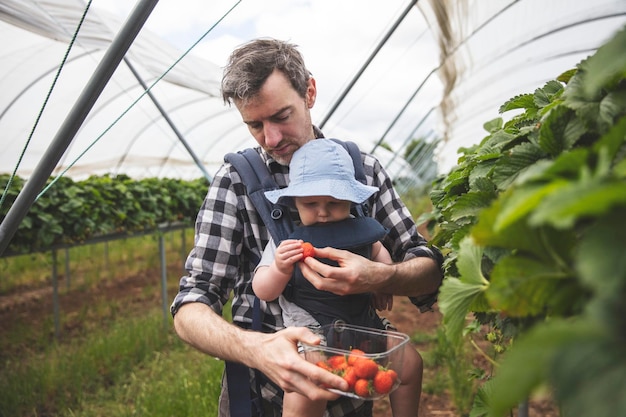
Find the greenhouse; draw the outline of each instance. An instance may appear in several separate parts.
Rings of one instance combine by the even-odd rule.
[[[415,307],[399,317],[425,360],[420,416],[485,416],[581,416],[626,415],[623,298],[626,294],[626,268],[623,261],[626,201],[626,2],[618,0],[404,1],[185,1],[0,0],[0,35],[3,40],[0,107],[0,313],[3,321],[0,415],[23,416],[46,415],[179,415],[216,414],[222,367],[172,336],[170,308],[194,237],[194,222],[208,187],[227,154],[257,145],[237,109],[221,99],[221,76],[230,50],[254,37],[269,37],[293,41],[303,54],[320,92],[310,115],[327,137],[352,141],[379,160],[426,238],[444,253],[443,278],[434,312],[421,313]],[[386,399],[373,415],[392,416]]]

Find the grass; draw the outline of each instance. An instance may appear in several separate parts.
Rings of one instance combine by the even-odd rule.
[[[139,372],[154,361],[156,352],[175,352],[189,349],[170,332],[163,329],[160,311],[157,307],[144,316],[120,319],[97,330],[91,331],[89,335],[75,338],[66,343],[55,344],[42,352],[34,352],[24,357],[4,362],[0,384],[0,401],[3,416],[59,415],[81,403],[92,394],[111,388],[125,385],[133,372]],[[217,368],[217,364],[207,363]]]
[[[68,417],[104,417],[115,416],[119,417],[144,416],[180,416],[213,415],[217,413],[218,400],[221,384],[222,363],[186,346],[176,346],[176,347],[154,353],[141,367],[135,367],[121,382],[110,387],[104,387],[83,398],[77,406],[69,409],[61,415]]]
[[[184,344],[169,331],[163,331],[160,309],[154,309],[144,317],[116,321],[112,326],[92,333],[87,337],[64,344],[54,345],[41,354],[36,354],[5,364],[0,382],[0,416],[35,416],[48,415],[71,416],[143,416],[197,415],[216,410],[223,363],[203,355]]]

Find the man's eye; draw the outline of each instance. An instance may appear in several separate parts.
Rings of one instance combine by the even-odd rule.
[[[287,114],[283,114],[275,116],[275,120],[280,122],[287,121],[285,120],[289,119],[290,114],[288,112]]]

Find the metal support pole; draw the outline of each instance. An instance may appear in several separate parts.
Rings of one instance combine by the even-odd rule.
[[[186,235],[185,228],[181,228],[181,255],[183,271],[184,271],[185,266],[186,258],[188,254],[186,248]]]
[[[105,54],[85,88],[76,102],[39,163],[19,194],[0,225],[0,256],[9,244],[21,222],[28,212],[60,159],[65,152],[117,67],[159,0],[139,0],[137,5]]]
[[[519,404],[518,409],[518,417],[528,417],[529,415],[529,405],[528,400],[526,400]]]
[[[195,153],[182,134],[175,125],[167,113],[157,100],[134,67],[126,57],[124,61],[153,103],[179,140],[183,145],[198,167],[202,172],[204,176],[209,182],[213,179],[207,171],[199,157]]]
[[[164,238],[164,233],[160,231],[159,236],[159,251],[160,255],[161,277],[161,285],[162,305],[163,313],[164,327],[167,328],[168,324],[169,316],[168,318],[169,311],[169,307],[167,295],[167,270],[165,249]]]
[[[55,339],[57,342],[60,338],[60,310],[58,281],[57,258],[57,251],[53,250],[51,254],[52,256],[52,272],[53,294],[53,310],[54,332]]]
[[[322,129],[330,117],[331,117],[353,87],[374,58],[394,32],[410,11],[417,3],[418,0],[412,0],[401,15],[379,43],[375,49],[366,61],[334,104],[319,125],[319,128]]]
[[[65,248],[64,250],[65,258],[65,272],[66,290],[68,290],[69,292],[70,286],[70,282],[71,278],[70,273],[70,259],[69,248]]]

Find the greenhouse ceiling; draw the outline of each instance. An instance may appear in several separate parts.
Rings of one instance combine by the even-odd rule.
[[[577,0],[459,1],[403,1],[323,0],[294,2],[289,0],[249,1],[161,0],[155,6],[123,59],[68,142],[51,174],[82,178],[93,175],[125,173],[133,177],[195,178],[213,174],[225,154],[254,144],[236,111],[223,103],[219,95],[219,81],[227,53],[237,45],[257,36],[270,36],[298,43],[317,82],[319,96],[313,112],[314,122],[322,125],[326,136],[354,140],[366,151],[375,151],[393,176],[407,174],[403,151],[412,139],[443,140],[436,153],[440,171],[445,172],[456,162],[458,148],[478,143],[484,135],[482,123],[498,116],[499,105],[517,94],[530,92],[591,54],[626,23],[626,1],[618,0],[581,1]],[[13,173],[26,179],[38,170],[54,139],[60,135],[114,41],[140,3],[118,0],[85,1],[77,0],[0,0],[0,36],[2,40],[2,66],[0,70],[0,173]]]

